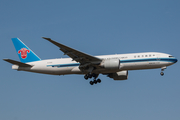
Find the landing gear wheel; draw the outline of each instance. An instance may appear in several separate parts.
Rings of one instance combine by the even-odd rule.
[[[97,84],[97,81],[96,80],[92,81],[96,84]]]
[[[96,80],[98,81],[96,82],[101,83],[101,80],[99,79]]]
[[[92,78],[92,74],[88,74],[88,76],[87,74],[88,78]]]
[[[83,77],[87,80],[88,80],[88,76],[86,75]]]
[[[93,85],[94,84],[93,81],[90,81],[90,84]]]
[[[92,78],[93,76],[95,80],[98,76],[98,74],[92,73]]]
[[[162,72],[159,74],[162,76],[165,74]]]

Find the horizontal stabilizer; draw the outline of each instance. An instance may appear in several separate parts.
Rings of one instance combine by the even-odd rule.
[[[17,65],[21,67],[33,67],[31,65],[17,61],[9,59],[3,59],[3,60],[15,65]]]

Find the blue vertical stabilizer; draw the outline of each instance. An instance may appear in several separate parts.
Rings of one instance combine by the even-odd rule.
[[[12,41],[15,47],[17,53],[21,62],[25,63],[30,62],[36,61],[40,61],[41,59],[30,49],[18,38],[12,38]]]

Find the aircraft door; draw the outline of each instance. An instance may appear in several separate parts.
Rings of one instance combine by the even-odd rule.
[[[157,61],[160,61],[160,54],[157,54]]]
[[[160,59],[160,54],[155,55],[157,56],[156,60],[158,61],[154,63],[156,63],[156,65],[158,65],[160,64],[161,57]]]

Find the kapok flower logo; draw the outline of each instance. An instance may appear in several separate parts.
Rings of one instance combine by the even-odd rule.
[[[22,59],[26,59],[27,57],[27,53],[31,53],[29,52],[31,51],[25,48],[20,48],[22,49],[18,51],[18,55],[19,54],[21,53],[21,57]]]

